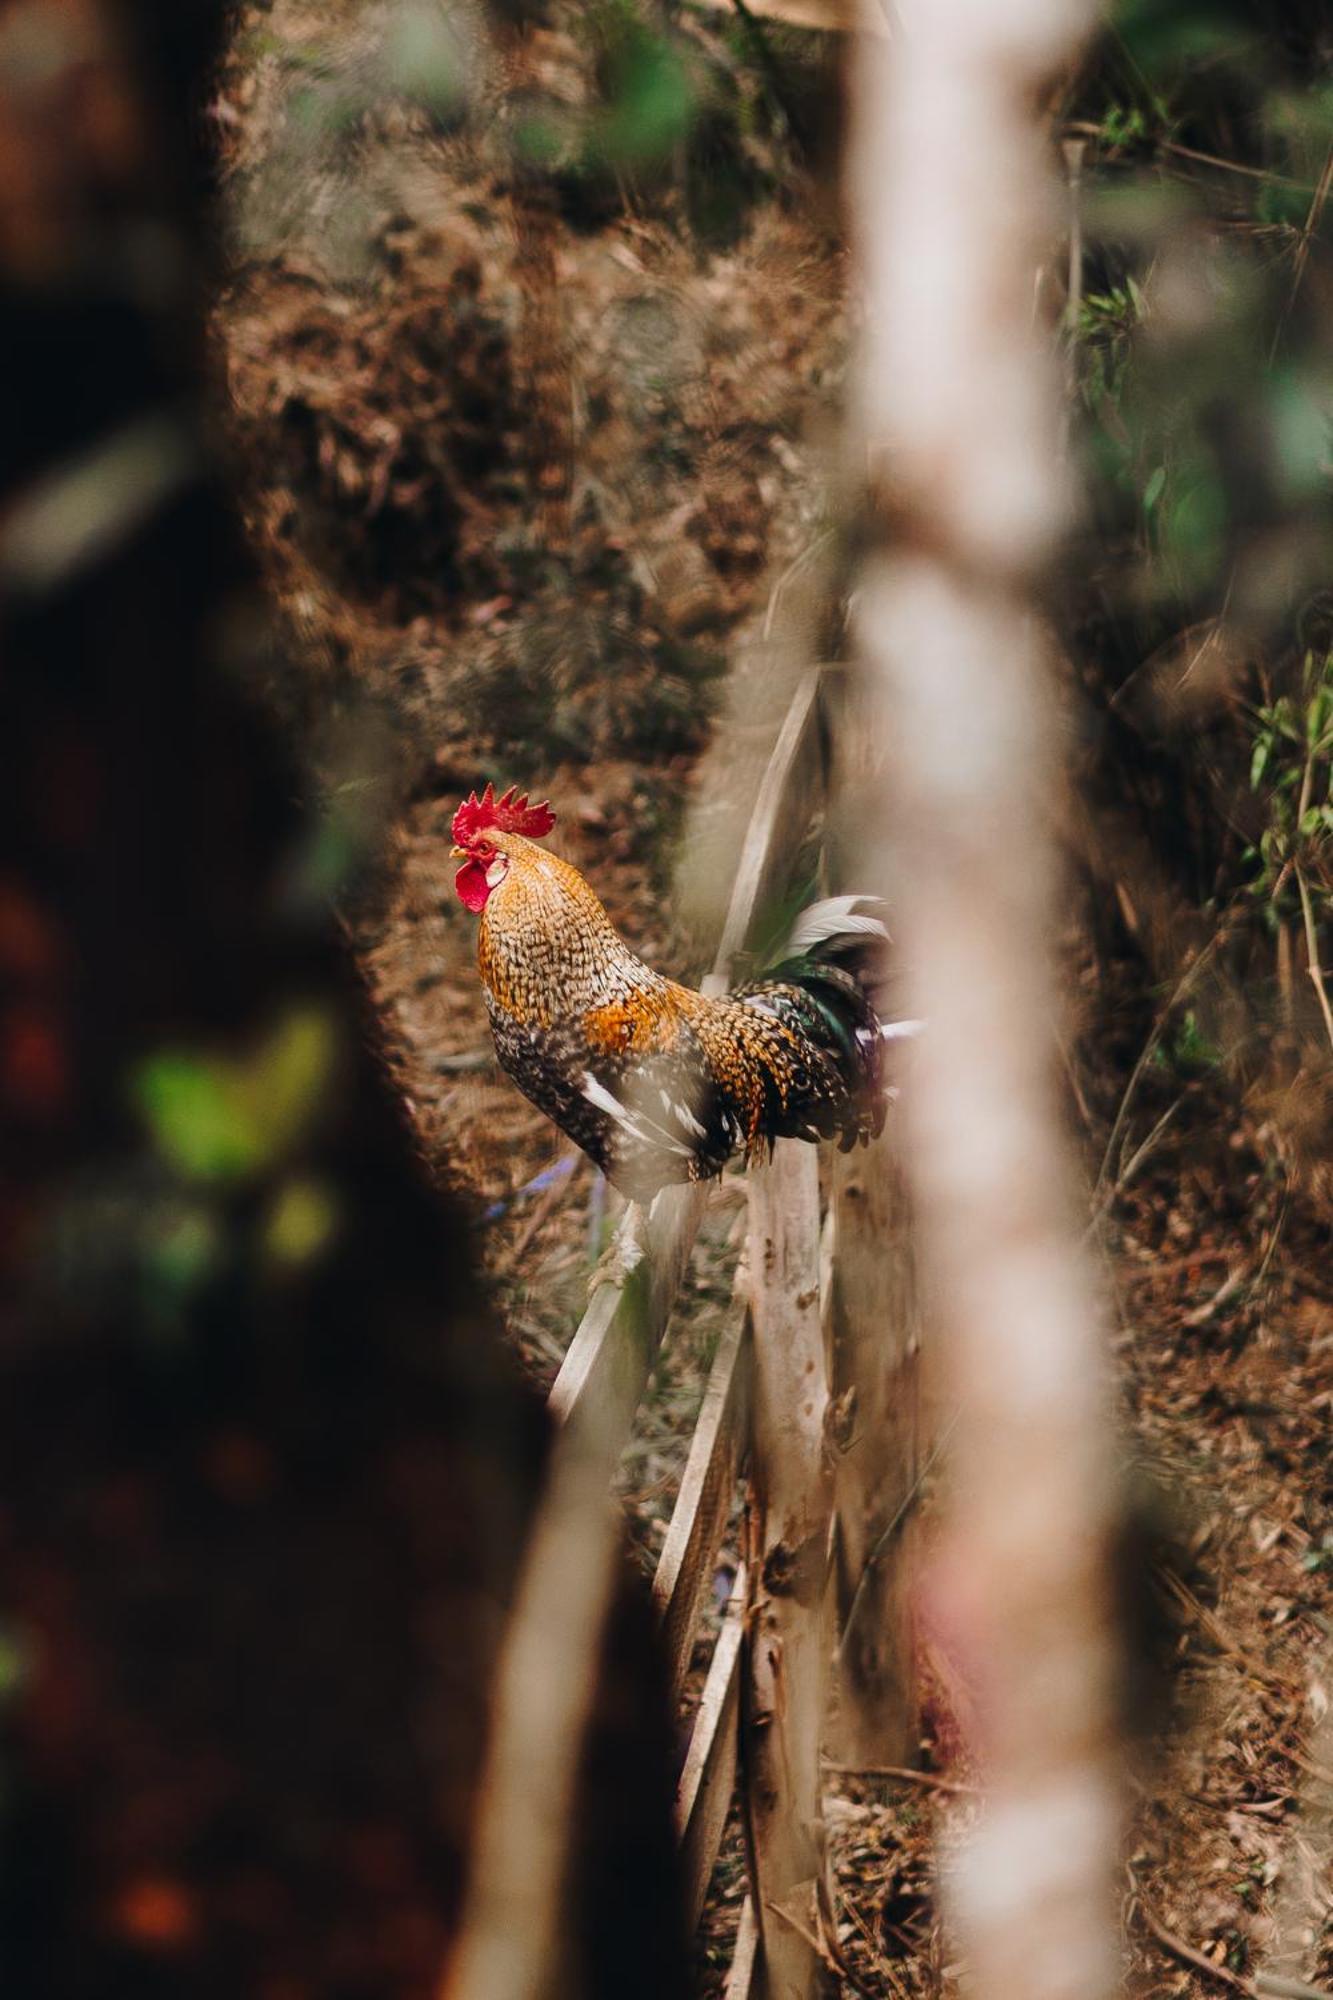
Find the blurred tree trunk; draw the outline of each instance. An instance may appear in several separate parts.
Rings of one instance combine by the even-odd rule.
[[[1108,1564],[1114,1473],[1096,1309],[1078,1245],[1077,1180],[1059,1126],[1050,960],[1056,898],[1050,832],[1057,751],[1033,594],[1063,521],[1056,469],[1057,379],[1032,312],[1032,280],[1055,210],[1035,112],[1041,86],[1093,22],[1077,0],[1018,0],[1000,9],[933,0],[901,7],[890,43],[867,36],[858,50],[852,187],[868,306],[857,433],[883,535],[858,597],[860,644],[891,701],[887,787],[893,821],[892,896],[908,1011],[927,1020],[904,1100],[908,1156],[945,1404],[957,1410],[948,1536],[926,1585],[925,1612],[970,1694],[987,1807],[948,1883],[951,1917],[981,2000],[1094,2000],[1117,1986],[1118,1950],[1110,1910],[1117,1829]]]

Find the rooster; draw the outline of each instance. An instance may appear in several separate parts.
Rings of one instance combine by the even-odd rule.
[[[725,997],[708,997],[645,966],[618,935],[594,890],[571,864],[537,844],[556,824],[549,802],[532,805],[512,787],[497,799],[491,784],[459,805],[452,824],[457,891],[466,908],[480,915],[478,960],[498,1061],[524,1094],[574,1140],[629,1199],[646,1204],[665,1185],[715,1178],[734,1154],[765,1158],[778,1137],[838,1138],[845,1150],[878,1134],[884,1121],[883,1043],[911,1024],[882,1025],[866,991],[866,958],[888,939],[880,919],[857,908],[868,899],[849,896],[814,905],[800,918],[777,965]]]

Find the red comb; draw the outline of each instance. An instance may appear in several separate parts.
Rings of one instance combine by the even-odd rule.
[[[495,797],[493,784],[488,783],[480,800],[475,791],[458,807],[452,822],[452,838],[455,844],[465,846],[487,828],[539,838],[550,832],[555,823],[555,816],[547,800],[530,807],[527,794],[518,795],[517,786],[511,786],[499,799]]]

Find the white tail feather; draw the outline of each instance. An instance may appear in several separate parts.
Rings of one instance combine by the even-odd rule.
[[[881,1038],[886,1041],[914,1038],[923,1032],[927,1023],[920,1019],[905,1019],[892,1022],[881,1022],[880,1027]]]
[[[888,943],[890,935],[880,916],[868,912],[884,909],[877,898],[854,894],[834,897],[810,905],[801,913],[780,953],[781,957],[798,956],[822,945],[844,938],[874,937]],[[859,906],[864,906],[867,913],[860,913]]]

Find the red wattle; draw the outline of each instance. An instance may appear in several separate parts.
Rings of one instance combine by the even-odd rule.
[[[467,908],[478,914],[484,907],[491,891],[486,879],[486,872],[479,862],[470,859],[459,870],[455,879],[456,890],[461,900]]]

